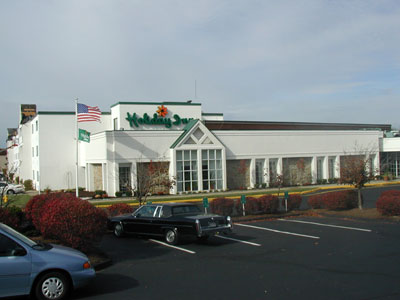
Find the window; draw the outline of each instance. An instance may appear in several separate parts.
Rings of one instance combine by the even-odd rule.
[[[32,157],[34,157],[34,147],[32,147]]]
[[[258,186],[264,183],[264,159],[257,159],[256,162],[256,166],[255,164],[256,170],[256,185]]]
[[[317,180],[322,180],[323,178],[323,164],[324,158],[317,158]]]
[[[38,146],[36,146],[36,156],[38,156]]]
[[[131,167],[127,165],[120,164],[119,167],[119,189],[121,192],[125,192],[130,190],[131,188]]]
[[[20,245],[11,239],[4,235],[0,234],[0,257],[15,256],[22,256],[26,254],[26,253],[25,249],[20,246]]]
[[[113,130],[118,130],[118,118],[114,118],[113,121]]]
[[[203,186],[203,190],[218,190],[223,188],[223,184],[222,161],[222,157],[221,150],[202,150],[202,164]]]
[[[35,171],[31,171],[33,172],[33,180],[35,180]]]
[[[155,206],[143,206],[133,214],[136,216],[139,217],[153,217],[155,213],[157,207]]]
[[[335,172],[336,158],[334,157],[330,157],[328,163],[329,180],[330,179],[334,179],[335,177]]]
[[[198,191],[198,171],[197,154],[197,150],[181,150],[176,152],[177,158],[177,184],[178,192],[191,191]]]
[[[277,178],[277,167],[278,159],[270,159],[269,162],[269,179],[271,184],[274,184],[276,182]]]
[[[36,131],[38,131],[38,120],[36,120]]]
[[[37,171],[37,176],[36,180],[39,181],[41,180],[38,178],[40,178],[39,175],[39,171]]]
[[[32,124],[32,135],[34,132],[34,124]]]
[[[180,206],[172,207],[172,215],[189,214],[197,213],[196,214],[201,213],[200,209],[197,206],[193,205],[188,205],[184,206]]]

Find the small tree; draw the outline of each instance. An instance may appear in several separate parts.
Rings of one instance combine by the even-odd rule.
[[[139,205],[146,201],[148,194],[161,192],[160,193],[169,192],[169,191],[175,183],[175,181],[169,177],[169,162],[161,161],[155,161],[157,162],[150,161],[150,163],[138,163],[137,168],[137,177],[136,192],[135,196],[139,203]]]
[[[340,183],[353,185],[358,191],[358,207],[360,210],[363,209],[363,201],[361,195],[361,190],[365,185],[365,184],[374,179],[374,172],[372,168],[371,161],[371,155],[376,152],[371,150],[366,150],[360,149],[356,147],[356,154],[352,155],[346,155],[341,157],[340,166]]]
[[[280,191],[283,185],[284,178],[283,174],[280,174],[276,176],[275,182],[278,187],[278,196],[277,196],[279,200]]]

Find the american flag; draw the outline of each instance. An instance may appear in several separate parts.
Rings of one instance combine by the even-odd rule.
[[[77,103],[77,116],[78,122],[83,122],[96,121],[101,122],[101,112],[100,110],[97,106],[93,107],[85,105],[86,104]]]

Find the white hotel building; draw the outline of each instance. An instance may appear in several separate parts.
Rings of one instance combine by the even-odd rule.
[[[371,170],[379,170],[383,160],[388,161],[387,168],[395,177],[400,176],[400,138],[390,138],[391,125],[381,124],[300,123],[280,122],[225,121],[222,114],[203,114],[201,103],[182,102],[120,102],[111,106],[111,111],[102,113],[101,122],[81,122],[78,127],[91,133],[90,143],[79,141],[79,186],[91,191],[104,189],[110,196],[123,189],[126,181],[134,188],[137,181],[137,166],[152,161],[162,161],[169,164],[169,176],[176,180],[171,193],[264,187],[272,185],[277,175],[283,174],[285,183],[290,185],[311,184],[339,177],[341,160],[344,156],[357,155],[356,148],[372,150],[370,157]],[[24,180],[31,179],[38,190],[49,188],[54,190],[75,188],[76,144],[76,123],[75,112],[61,112],[39,111],[35,115],[21,123],[14,134],[9,135],[7,143],[8,172]],[[167,114],[163,116],[156,112],[162,107],[167,109]]]

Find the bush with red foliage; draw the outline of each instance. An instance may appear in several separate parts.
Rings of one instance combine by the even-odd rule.
[[[380,196],[381,197],[383,196],[400,197],[400,190],[385,190],[387,191],[383,191]]]
[[[134,211],[133,207],[125,203],[116,203],[107,208],[108,215],[111,216],[115,216],[119,215],[132,213]]]
[[[210,209],[213,213],[226,216],[230,216],[234,215],[235,204],[235,200],[234,199],[222,198],[216,198],[210,202]]]
[[[45,203],[51,199],[53,194],[40,194],[42,195],[37,195],[31,198],[27,203],[24,210],[26,218],[29,221],[37,228],[41,225],[39,223],[40,221],[40,217],[42,212],[42,208],[45,204]]]
[[[294,210],[298,210],[299,209],[302,202],[302,198],[301,195],[295,194],[291,195],[289,195],[289,197],[287,201],[287,207],[288,211]],[[282,200],[282,205],[285,206],[285,199]]]
[[[260,205],[258,199],[259,198],[250,197],[246,197],[245,210],[247,215],[248,214],[255,214],[260,213]],[[241,214],[242,214],[243,204],[239,201],[240,206],[238,207]]]
[[[266,195],[259,197],[257,200],[259,204],[259,207],[262,213],[273,214],[278,212],[279,208],[279,200],[277,196],[271,195]]]
[[[107,215],[103,210],[95,207],[88,202],[80,199],[81,198],[73,198],[67,201],[61,197],[50,200],[46,203],[40,219],[40,231],[46,238],[55,238],[65,245],[84,250],[90,248],[95,242],[99,241],[106,230]]]
[[[343,191],[339,191],[327,193],[323,196],[323,206],[328,209],[331,210],[337,210],[350,209],[354,208],[358,206],[358,192],[355,190],[345,190]]]
[[[312,195],[308,197],[308,201],[307,201],[309,206],[314,209],[318,209],[323,208],[323,195],[319,194],[317,195]]]
[[[76,197],[72,194],[68,193],[51,193],[33,197],[28,203],[26,207],[26,212],[27,218],[31,220],[36,229],[40,231],[45,238],[51,238],[56,239],[65,245],[84,250],[89,248],[102,237],[106,230],[107,215],[105,211],[95,207],[88,202]]]
[[[5,224],[15,229],[18,229],[20,225],[20,220],[18,216],[9,209],[7,208],[9,207],[0,207],[0,222]]]
[[[390,191],[386,191],[382,192],[376,203],[377,210],[383,215],[390,216],[400,215],[400,191],[396,190],[388,190]]]

